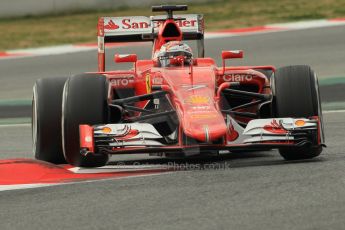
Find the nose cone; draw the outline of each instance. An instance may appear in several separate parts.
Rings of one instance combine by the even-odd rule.
[[[207,143],[208,142],[214,141],[220,138],[226,134],[227,130],[226,124],[223,117],[219,112],[215,110],[209,111],[188,111],[184,114],[184,118],[182,123],[184,132],[186,135],[199,141]]]

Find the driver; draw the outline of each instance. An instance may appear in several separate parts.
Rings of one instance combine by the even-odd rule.
[[[169,67],[176,66],[191,65],[193,56],[191,48],[186,44],[179,41],[170,41],[163,45],[162,46],[159,51],[158,50],[154,56],[155,57],[157,61],[159,66],[162,67]]]

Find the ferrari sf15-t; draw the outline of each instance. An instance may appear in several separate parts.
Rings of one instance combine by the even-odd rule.
[[[188,14],[174,15],[172,11],[180,11],[188,9],[184,4],[176,6],[152,6],[153,11],[166,11],[168,15],[123,17],[101,17],[98,22],[98,71],[69,77],[47,78],[37,80],[33,90],[33,116],[32,120],[33,150],[36,159],[42,160],[58,164],[66,162],[75,166],[96,167],[106,165],[111,154],[132,154],[147,153],[151,155],[181,157],[241,151],[277,149],[286,160],[314,158],[320,154],[324,145],[323,123],[317,76],[313,70],[307,65],[288,66],[277,69],[273,66],[226,66],[226,59],[243,58],[243,50],[224,50],[221,54],[223,65],[218,67],[214,59],[204,56],[204,20],[201,14]],[[132,42],[153,42],[152,57],[140,61],[135,54],[114,54],[115,63],[125,62],[132,63],[134,67],[124,70],[105,70],[105,48],[107,43]],[[195,41],[197,45],[197,53],[193,53],[185,41]]]

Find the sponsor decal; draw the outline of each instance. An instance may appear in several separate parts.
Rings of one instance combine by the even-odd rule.
[[[119,25],[118,25],[111,19],[105,24],[104,28],[108,30],[115,30],[119,29],[128,30],[145,29],[150,27],[150,22],[146,20],[145,21],[137,20],[136,20],[132,18],[124,18],[121,20],[117,20],[119,19],[115,20],[118,21]],[[177,20],[176,22],[179,27],[196,27],[197,25],[197,20]],[[153,26],[154,28],[158,28],[162,23],[163,25],[163,21],[153,21]]]
[[[192,114],[190,117],[194,119],[212,119],[217,117],[217,115],[216,114],[208,113],[200,113],[198,114]]]
[[[181,87],[188,90],[194,90],[202,88],[206,88],[208,86],[204,84],[198,84],[190,85],[182,84]]]
[[[109,20],[108,22],[104,27],[105,29],[110,30],[115,30],[119,28],[120,27],[116,24],[115,24],[113,20]]]
[[[163,84],[163,78],[159,77],[155,77],[154,79],[153,77],[153,84],[159,84],[157,85]]]
[[[205,96],[197,95],[191,95],[193,96],[189,96],[185,101],[185,103],[196,105],[205,104],[209,104],[210,100],[210,98]]]
[[[112,79],[111,78],[110,83],[116,86],[128,86],[128,85],[133,83],[134,81],[133,79],[123,78],[114,78],[116,79]]]
[[[158,29],[164,22],[159,20],[155,21],[151,21],[150,17],[140,16],[129,16],[127,17],[104,17],[104,30],[109,33],[114,32],[118,34],[131,32],[140,33],[152,33],[152,27],[156,33]],[[191,15],[187,14],[185,15],[174,15],[185,19],[183,20],[176,20],[177,25],[184,31],[197,31],[199,26],[198,15],[194,14]],[[154,19],[162,18],[166,18],[166,16],[155,16]]]
[[[286,134],[287,132],[288,131],[284,129],[283,126],[278,123],[277,120],[274,119],[270,124],[264,126],[263,129],[269,132],[277,134]]]
[[[110,134],[116,140],[123,140],[130,139],[136,136],[140,133],[140,131],[136,129],[132,129],[130,125],[124,125],[123,128],[119,129],[117,129],[111,126],[103,126],[105,127],[101,128],[101,132],[104,134]]]
[[[252,81],[253,79],[253,75],[249,74],[227,74],[223,75],[223,80],[226,82],[237,82],[248,81]]]
[[[212,108],[209,106],[197,106],[199,105],[191,107],[194,111],[195,109],[197,113],[198,112],[201,110],[206,111],[206,110],[210,110]]]
[[[145,75],[146,79],[146,87],[147,93],[151,93],[151,77],[150,73],[148,73]]]

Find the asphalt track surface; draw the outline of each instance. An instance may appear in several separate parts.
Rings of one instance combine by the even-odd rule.
[[[232,154],[214,158],[174,162],[182,166],[191,166],[192,170],[184,170],[154,176],[109,180],[41,188],[0,192],[0,229],[236,229],[343,229],[345,222],[345,152],[344,148],[345,112],[324,114],[327,147],[319,158],[307,161],[291,162],[283,161],[276,151]],[[246,58],[233,64],[272,64],[278,66],[293,64],[310,64],[319,74],[320,78],[331,76],[345,76],[345,26],[314,29],[208,40],[206,43],[207,55],[219,58],[221,49],[245,49]],[[6,74],[0,78],[0,98],[31,98],[31,88],[36,78],[50,76],[68,75],[96,69],[96,53],[87,52],[73,54],[8,60],[0,61],[1,75]],[[0,126],[0,158],[31,157],[31,141],[30,126]],[[121,158],[121,163],[130,164],[136,162],[154,164],[166,164],[168,160],[136,157]],[[150,52],[149,46],[130,48],[142,58]],[[112,157],[114,165],[118,158]],[[120,48],[119,53],[127,49]],[[202,164],[205,169],[198,169]]]

